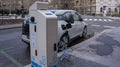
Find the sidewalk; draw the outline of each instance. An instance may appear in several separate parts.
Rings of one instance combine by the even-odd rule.
[[[96,36],[89,39],[70,48],[71,49],[68,49],[69,54],[71,57],[69,60],[72,65],[68,65],[69,62],[64,62],[64,65],[61,67],[120,67],[120,28],[116,29],[114,29],[106,30],[101,33],[98,35],[96,35]]]
[[[11,24],[9,25],[0,25],[0,30],[5,29],[17,28],[22,27],[22,24]]]

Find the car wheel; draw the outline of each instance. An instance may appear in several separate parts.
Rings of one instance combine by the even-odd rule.
[[[62,36],[58,44],[58,52],[62,51],[66,49],[67,49],[69,42],[69,36],[70,35],[66,34]]]
[[[87,35],[87,27],[85,27],[82,33],[82,37],[85,38]]]

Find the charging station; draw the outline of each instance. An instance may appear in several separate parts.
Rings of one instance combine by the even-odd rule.
[[[31,67],[57,67],[57,44],[56,46],[57,42],[57,27],[58,29],[57,23],[58,21],[57,16],[52,13],[47,11],[48,7],[49,4],[46,2],[42,2],[36,1],[29,9],[29,16],[31,17],[30,20],[31,21],[30,24],[30,41],[31,57]]]

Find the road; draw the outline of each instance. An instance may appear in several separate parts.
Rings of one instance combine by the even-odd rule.
[[[29,64],[30,64],[30,54],[29,50],[30,51],[27,45],[21,41],[21,28],[16,28],[12,29],[0,30],[0,67],[16,67],[23,66]],[[98,17],[86,16],[82,16],[87,24],[88,26],[88,34],[90,34],[94,32],[98,32],[97,33],[102,31],[106,29],[111,29],[116,28],[120,26],[120,22],[119,24],[118,20],[115,20],[103,17]],[[79,43],[84,40],[80,38],[79,38],[77,39],[70,44],[74,44]]]
[[[88,33],[97,32],[98,33],[106,29],[111,29],[115,28],[120,27],[120,20],[118,19],[112,19],[107,17],[95,16],[82,16],[87,24],[88,26]]]
[[[21,28],[14,28],[16,29],[12,29],[0,30],[0,67],[17,67],[22,65],[20,64],[25,65],[26,65],[30,63],[30,53],[28,47],[25,43],[22,42],[20,38],[21,38]]]

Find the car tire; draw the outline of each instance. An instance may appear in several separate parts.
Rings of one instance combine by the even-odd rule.
[[[87,35],[87,27],[85,26],[82,33],[82,37],[85,38]]]
[[[67,49],[69,42],[69,35],[68,34],[64,34],[60,39],[60,41],[58,43],[58,52],[62,51],[66,49]]]

